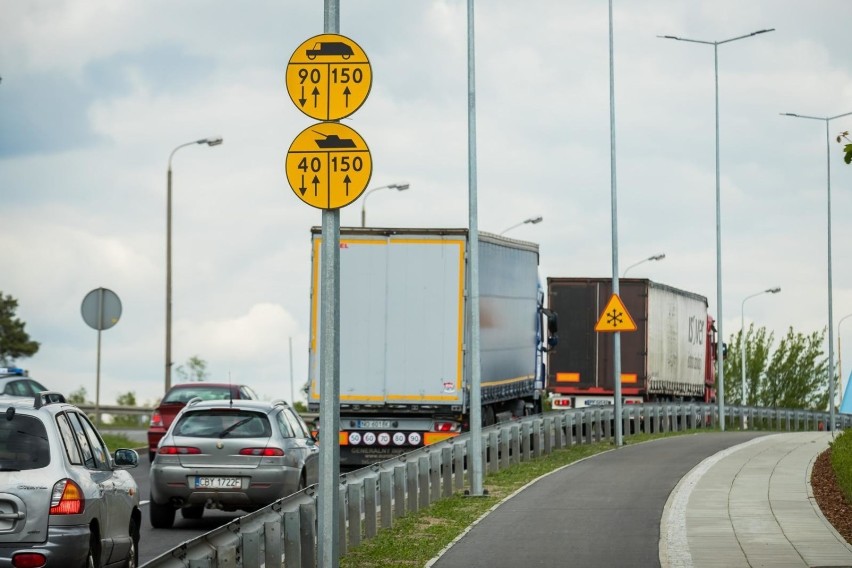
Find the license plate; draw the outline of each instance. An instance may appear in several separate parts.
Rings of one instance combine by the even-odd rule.
[[[196,476],[191,479],[191,486],[195,488],[228,489],[237,489],[241,488],[241,484],[242,478],[238,477],[218,477]]]
[[[358,427],[368,429],[387,429],[392,427],[391,420],[358,420]]]

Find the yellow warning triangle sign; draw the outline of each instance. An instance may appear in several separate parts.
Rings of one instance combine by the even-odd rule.
[[[613,332],[636,331],[637,327],[627,310],[619,296],[614,293],[608,302],[595,327],[595,332]]]

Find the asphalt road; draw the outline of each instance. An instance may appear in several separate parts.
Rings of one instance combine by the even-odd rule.
[[[559,470],[537,481],[492,511],[430,566],[434,568],[466,568],[492,566],[554,567],[559,566],[598,567],[659,567],[660,520],[668,496],[682,477],[704,459],[726,448],[763,434],[748,432],[725,433],[677,436],[629,446],[597,455]]]

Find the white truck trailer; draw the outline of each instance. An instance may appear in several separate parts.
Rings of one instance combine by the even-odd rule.
[[[470,241],[468,229],[344,228],[340,232],[339,284],[340,288],[340,467],[360,467],[458,434],[469,427],[471,375],[470,324]],[[543,385],[540,345],[542,317],[538,273],[538,245],[484,233],[479,233],[480,344],[482,424],[538,411],[537,397]],[[312,228],[312,273],[308,402],[309,410],[318,413],[320,400],[321,306],[321,227]]]

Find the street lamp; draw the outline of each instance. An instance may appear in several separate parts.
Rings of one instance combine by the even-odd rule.
[[[645,262],[651,261],[655,261],[664,259],[666,255],[663,253],[653,255],[640,261],[629,266],[625,269],[622,275],[622,278],[626,277],[628,270]]]
[[[829,356],[828,363],[829,385],[829,407],[830,418],[829,431],[834,431],[835,411],[834,405],[835,389],[833,357],[833,331],[832,274],[832,251],[831,228],[831,188],[830,165],[830,148],[829,121],[851,115],[852,111],[843,114],[827,117],[819,117],[803,115],[792,113],[779,113],[783,116],[825,121],[827,158],[826,164],[827,186],[827,248],[828,310]]]
[[[775,294],[781,291],[781,287],[775,287],[750,295],[743,299],[741,306],[741,374],[742,378],[741,383],[741,406],[746,407],[746,390],[745,386],[746,378],[746,348],[744,322],[744,306],[746,301],[751,298],[764,294]],[[746,421],[744,409],[741,416],[742,429],[746,429]]]
[[[535,217],[531,217],[521,222],[511,226],[504,230],[498,234],[502,235],[510,230],[525,224],[537,224],[543,221],[543,216],[537,216]]]
[[[774,28],[760,30],[744,35],[720,41],[706,41],[684,38],[668,35],[656,37],[667,39],[710,45],[714,47],[715,112],[715,142],[716,170],[715,174],[716,222],[716,264],[717,286],[717,323],[718,335],[724,343],[723,324],[722,282],[721,267],[721,218],[720,185],[719,136],[719,104],[718,71],[718,46],[723,44],[769,32],[774,31]],[[717,369],[718,377],[717,393],[718,399],[720,429],[725,431],[724,392],[724,365],[718,365]]]
[[[842,359],[841,342],[841,336],[840,332],[842,324],[847,318],[852,317],[852,314],[848,314],[841,318],[838,324],[838,359],[840,386],[839,384],[840,396],[840,402],[839,407],[842,409],[843,398],[845,393],[843,387]]]
[[[361,227],[365,227],[366,215],[365,208],[367,196],[371,193],[378,190],[387,188],[392,189],[396,189],[400,191],[409,189],[410,185],[408,182],[398,183],[390,184],[369,189],[364,193],[364,199],[362,200],[361,219]]]
[[[166,336],[165,359],[165,393],[171,388],[171,339],[172,317],[172,257],[171,248],[172,226],[172,160],[175,154],[179,149],[196,144],[206,144],[212,147],[223,143],[223,137],[209,137],[177,146],[170,154],[168,163],[167,180],[167,224],[166,277]]]

